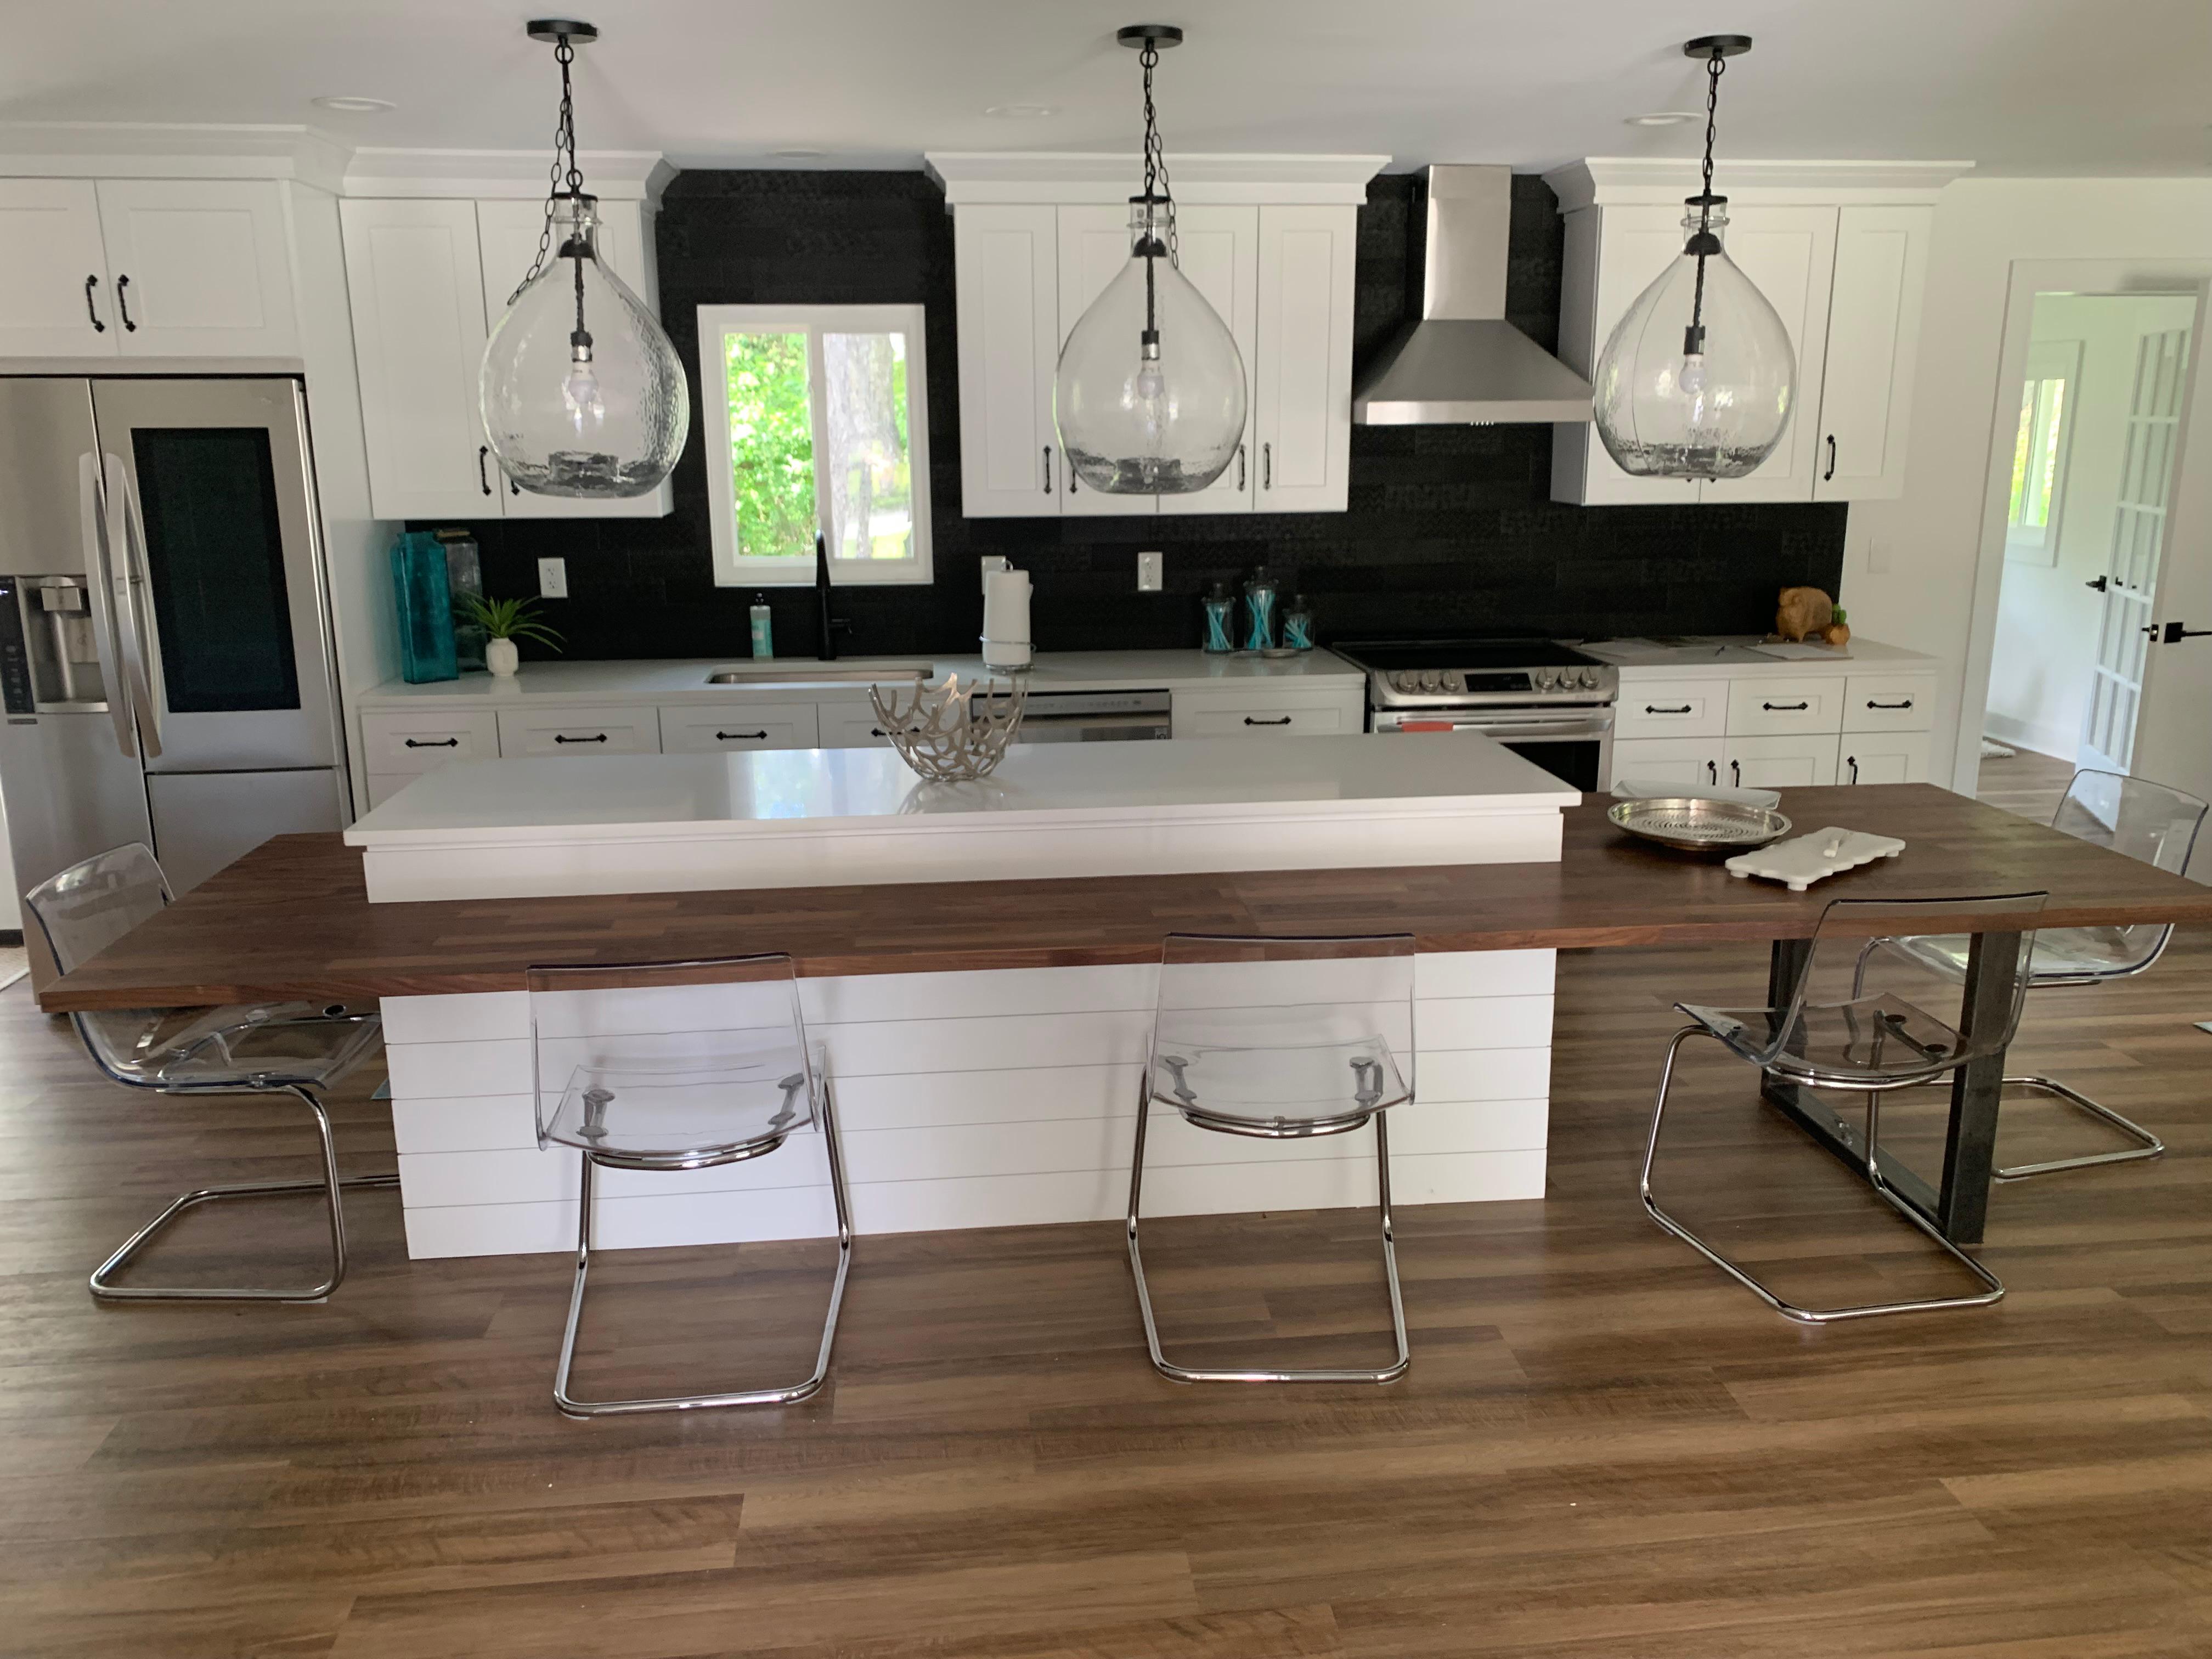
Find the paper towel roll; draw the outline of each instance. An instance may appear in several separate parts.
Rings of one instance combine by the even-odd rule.
[[[1029,643],[1031,640],[1030,577],[1025,571],[1015,569],[986,574],[982,637],[997,642]]]

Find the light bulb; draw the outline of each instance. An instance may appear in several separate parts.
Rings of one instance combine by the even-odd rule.
[[[574,349],[571,368],[562,385],[562,398],[579,437],[585,434],[587,428],[595,428],[605,420],[606,411],[589,346],[579,346]]]
[[[1682,391],[1693,395],[1703,392],[1706,385],[1706,364],[1702,352],[1685,355],[1676,380]]]
[[[1155,446],[1165,429],[1171,414],[1167,403],[1167,386],[1157,341],[1141,346],[1138,368],[1132,382],[1139,417]]]

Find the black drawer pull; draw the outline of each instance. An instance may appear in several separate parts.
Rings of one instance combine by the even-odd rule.
[[[1763,710],[1770,712],[1800,712],[1807,710],[1810,706],[1805,702],[1786,704],[1778,704],[1769,702],[1763,702],[1761,707]]]
[[[593,743],[603,744],[608,742],[608,734],[602,732],[587,738],[573,738],[561,734],[555,734],[554,740],[556,744]]]
[[[479,446],[478,459],[480,483],[483,494],[489,497],[494,492],[489,479],[486,463],[489,453],[489,445]]]
[[[457,736],[441,740],[419,740],[410,738],[404,739],[404,746],[410,749],[429,748],[434,747],[457,748],[459,741]]]
[[[99,318],[94,305],[93,295],[99,281],[97,275],[87,275],[84,283],[85,301],[89,321],[95,332],[106,332],[106,324]]]
[[[136,332],[139,325],[130,315],[128,308],[128,289],[131,280],[126,273],[116,278],[115,289],[118,309],[125,331]]]
[[[871,726],[871,735],[875,738],[886,738],[890,735],[883,727]]]
[[[718,732],[714,734],[719,741],[743,740],[765,740],[769,734],[765,730],[746,732]]]
[[[1914,707],[1913,700],[1908,698],[1900,702],[1887,703],[1869,699],[1865,706],[1869,709],[1908,710]]]
[[[1648,714],[1686,714],[1693,712],[1693,705],[1684,705],[1678,707],[1663,707],[1646,704],[1644,711]]]
[[[1247,726],[1289,726],[1292,722],[1292,716],[1286,714],[1279,718],[1264,720],[1249,716],[1243,718],[1243,724]]]

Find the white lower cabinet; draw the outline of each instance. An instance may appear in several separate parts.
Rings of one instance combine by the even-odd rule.
[[[1248,689],[1175,693],[1172,701],[1171,732],[1176,738],[1238,737],[1327,736],[1359,733],[1365,724],[1364,688],[1355,685],[1346,691],[1316,689],[1257,691]]]
[[[887,736],[870,706],[823,703],[818,707],[819,746],[827,749],[851,747],[883,746],[888,743]]]
[[[817,706],[812,702],[750,704],[703,710],[693,706],[664,707],[659,711],[662,751],[673,754],[717,752],[738,750],[814,749],[818,742]]]
[[[1615,741],[1612,752],[1613,781],[1680,785],[1687,789],[1722,784],[1726,763],[1725,738],[1716,736],[1709,738],[1656,738]]]
[[[653,708],[615,706],[597,708],[580,705],[498,712],[500,752],[502,757],[592,756],[606,754],[659,752],[661,746],[658,713]]]
[[[1833,785],[1838,780],[1838,737],[1832,734],[1731,737],[1726,740],[1723,781],[1733,787],[1779,788]]]
[[[1846,784],[1874,784],[1927,781],[1929,776],[1931,738],[1928,732],[1846,732],[1841,740],[1838,781]]]
[[[422,710],[364,713],[362,720],[363,757],[369,803],[372,809],[419,776],[454,761],[495,758],[500,751],[497,717],[491,711],[459,711],[434,706]]]

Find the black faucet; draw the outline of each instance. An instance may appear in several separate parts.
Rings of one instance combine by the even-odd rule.
[[[839,630],[849,632],[852,625],[848,619],[832,617],[830,607],[830,576],[825,536],[817,530],[817,543],[816,586],[819,618],[819,657],[823,661],[836,660],[836,635]]]

